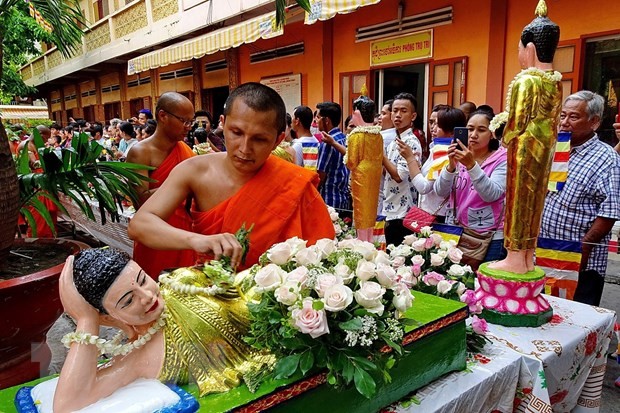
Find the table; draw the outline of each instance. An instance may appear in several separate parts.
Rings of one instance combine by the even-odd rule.
[[[616,318],[615,312],[550,296],[546,296],[554,311],[552,322],[537,328],[515,328],[489,324],[488,336],[493,342],[486,345],[482,353],[474,356],[468,363],[468,370],[452,373],[414,393],[411,399],[400,402],[387,408],[385,412],[517,412],[569,412],[582,413],[599,411],[603,381],[606,365],[606,355]]]

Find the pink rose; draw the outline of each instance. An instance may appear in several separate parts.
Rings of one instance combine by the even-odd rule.
[[[412,264],[422,266],[425,262],[426,260],[420,255],[413,255],[415,256],[411,257]]]
[[[463,253],[460,249],[456,248],[451,248],[449,249],[448,250],[448,258],[455,264],[459,264],[462,258]]]
[[[286,282],[297,282],[303,289],[307,280],[308,270],[306,266],[301,266],[296,268],[292,271],[287,274],[286,278]]]
[[[405,257],[401,256],[396,256],[398,257],[395,257],[392,263],[392,265],[395,267],[393,268],[398,268],[403,265],[404,265],[405,261]]]
[[[412,267],[412,272],[417,278],[420,275],[421,271],[421,265],[417,264],[414,264]]]
[[[425,248],[426,240],[425,238],[419,238],[411,244],[411,246],[414,250],[418,252],[422,252],[425,251],[426,247]]]
[[[469,310],[471,314],[477,314],[481,313],[483,308],[481,302],[477,298],[473,290],[466,290],[460,297],[460,301],[465,303],[469,306]]]
[[[292,318],[294,321],[294,326],[300,331],[305,334],[309,334],[312,338],[316,338],[324,334],[329,334],[329,329],[326,315],[324,310],[313,310],[313,299],[307,296],[302,303],[302,308],[293,310],[292,314]]]
[[[436,272],[433,271],[428,273],[423,276],[423,282],[431,286],[437,286],[437,284],[441,281],[445,279],[446,278],[442,275]]]
[[[318,296],[322,298],[327,290],[331,287],[335,285],[343,284],[343,279],[331,273],[320,274],[317,278],[317,281],[314,290],[317,292]]]
[[[471,324],[473,329],[477,334],[484,335],[488,330],[488,325],[486,320],[479,318],[475,315],[474,315],[472,319],[472,324]]]
[[[429,249],[433,247],[434,245],[434,241],[432,237],[428,237],[430,238],[426,238],[425,243],[424,245],[425,249]]]
[[[443,240],[442,236],[438,234],[433,234],[429,237],[433,240],[434,245],[438,247],[442,244],[441,243]]]

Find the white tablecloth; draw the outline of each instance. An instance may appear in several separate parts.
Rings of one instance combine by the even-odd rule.
[[[551,322],[537,328],[515,328],[489,324],[489,337],[493,343],[487,345],[481,354],[474,355],[469,361],[467,370],[450,374],[412,394],[410,398],[384,410],[390,412],[448,412],[452,413],[499,412],[599,412],[601,393],[606,364],[606,354],[616,318],[614,311],[586,305],[546,295],[554,311],[554,316]]]

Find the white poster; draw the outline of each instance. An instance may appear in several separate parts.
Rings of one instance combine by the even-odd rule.
[[[261,79],[260,83],[270,87],[280,94],[286,106],[287,112],[292,115],[294,108],[301,105],[301,74],[294,74],[290,75],[286,75]]]

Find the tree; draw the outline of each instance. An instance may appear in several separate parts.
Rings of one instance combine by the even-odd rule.
[[[285,16],[286,8],[288,1],[286,0],[276,0],[276,25],[279,27],[285,23]],[[296,3],[303,9],[308,12],[310,12],[311,5],[310,4],[310,0],[296,0]]]
[[[38,11],[43,19],[50,24],[53,29],[49,34],[49,38],[56,46],[63,56],[68,57],[81,46],[81,41],[83,34],[81,27],[86,27],[86,20],[81,11],[78,0],[30,0],[30,4]],[[5,262],[11,245],[14,239],[19,210],[20,196],[17,172],[12,156],[7,135],[4,125],[0,124],[0,262]],[[11,20],[17,12],[34,22],[36,20],[28,15],[24,15],[24,0],[0,0],[0,62],[4,62],[5,39],[10,39],[13,34],[9,32],[11,25]],[[4,78],[4,65],[0,65],[0,79]]]

